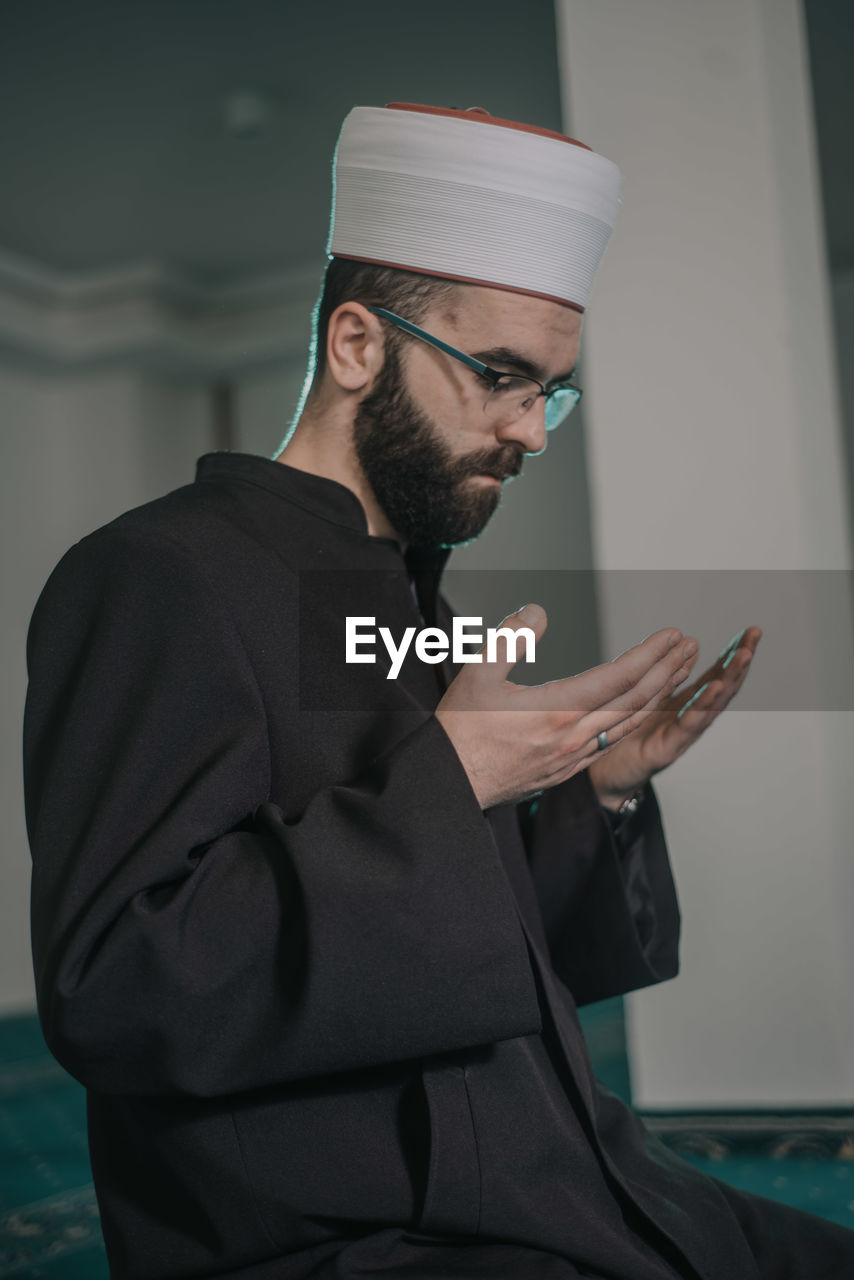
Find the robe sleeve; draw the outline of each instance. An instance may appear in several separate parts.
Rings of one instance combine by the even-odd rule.
[[[679,909],[656,799],[652,788],[647,785],[641,806],[615,830],[607,812],[600,807],[586,770],[542,795],[521,817],[527,852],[554,969],[580,1005],[648,986],[675,976],[678,971]]]
[[[272,791],[266,707],[244,640],[223,592],[189,550],[163,537],[103,531],[73,549],[53,574],[34,613],[28,647],[30,678],[25,729],[25,784],[33,863],[32,925],[39,1008],[47,1043],[66,1068],[87,1086],[103,1093],[213,1096],[425,1056],[538,1032],[541,1019],[521,925],[488,825],[442,725],[431,716],[351,778],[317,792],[297,818],[286,821]],[[283,653],[282,680],[296,680]]]

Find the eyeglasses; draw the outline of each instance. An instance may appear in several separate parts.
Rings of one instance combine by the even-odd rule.
[[[540,396],[545,397],[545,425],[547,430],[553,430],[566,419],[581,399],[582,389],[570,383],[559,383],[548,388],[532,377],[502,373],[491,368],[474,357],[466,354],[401,317],[381,307],[369,306],[370,312],[387,320],[407,333],[429,344],[458,360],[476,372],[490,386],[483,408],[492,421],[513,421],[525,415]]]

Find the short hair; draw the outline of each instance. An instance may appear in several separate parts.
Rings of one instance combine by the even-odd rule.
[[[450,303],[456,291],[456,283],[450,280],[406,270],[341,258],[332,258],[327,265],[320,297],[314,311],[310,366],[313,390],[317,389],[326,369],[326,349],[329,320],[333,312],[344,302],[357,301],[366,306],[381,306],[417,324],[425,317],[434,303]],[[385,341],[394,350],[403,337],[398,329],[389,325]]]

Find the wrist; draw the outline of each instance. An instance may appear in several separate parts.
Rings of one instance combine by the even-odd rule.
[[[619,812],[635,797],[641,796],[648,781],[647,777],[618,779],[609,777],[612,772],[610,759],[605,758],[595,760],[588,768],[588,775],[599,804],[613,813]]]
[[[601,806],[607,809],[613,814],[621,817],[636,812],[642,802],[645,783],[631,790],[617,793],[608,793],[600,794],[597,790],[597,795]]]
[[[631,793],[615,808],[603,805],[607,821],[613,834],[621,837],[627,829],[631,827],[632,821],[637,813],[642,809],[644,801],[644,789],[640,788]]]
[[[640,796],[642,788],[637,788],[631,791],[614,794],[607,793],[603,795],[597,791],[597,795],[600,805],[615,813],[623,812],[626,806],[630,804],[633,800]]]

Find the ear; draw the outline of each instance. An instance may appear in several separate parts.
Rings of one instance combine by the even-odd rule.
[[[342,390],[357,392],[367,389],[383,366],[385,356],[384,335],[380,322],[366,307],[354,300],[340,305],[330,316],[327,334],[327,370]]]

